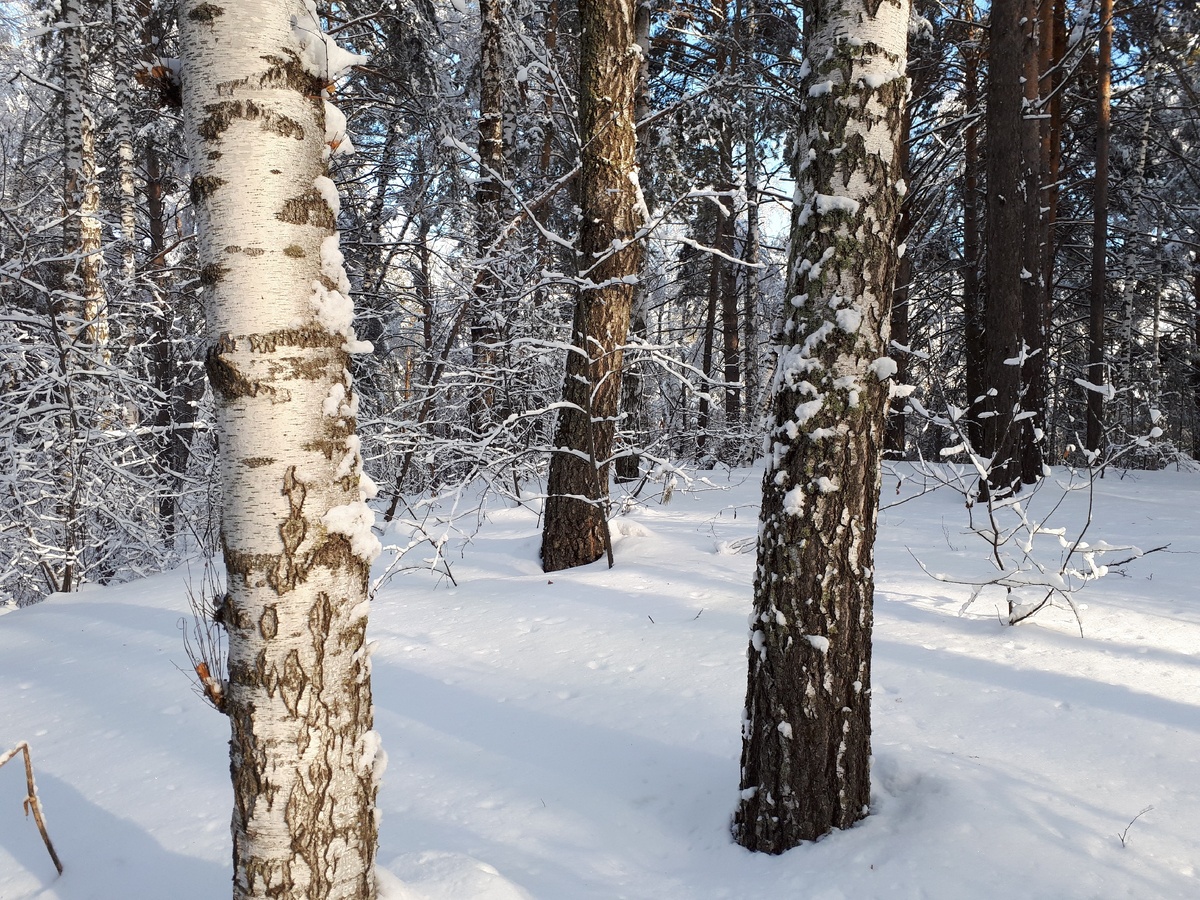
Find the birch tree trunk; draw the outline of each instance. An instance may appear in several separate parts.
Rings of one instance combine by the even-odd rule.
[[[626,340],[641,251],[637,233],[641,225],[634,116],[639,52],[635,45],[635,0],[580,0],[579,11],[581,29],[579,94],[581,139],[579,281],[572,332],[573,348],[567,357],[562,408],[559,413],[549,474],[542,547],[543,568],[549,572],[591,563],[610,548],[606,513],[611,455],[621,387],[622,346]]]
[[[100,187],[97,178],[95,119],[91,108],[89,30],[84,0],[63,0],[64,45],[63,60],[65,153],[64,284],[68,316],[74,319],[68,328],[85,355],[99,358],[105,354],[108,340],[107,306],[102,278],[102,224],[100,218]]]
[[[797,205],[793,220],[783,327],[777,339],[750,642],[741,767],[741,799],[731,828],[736,841],[749,849],[777,854],[832,829],[848,827],[867,814],[870,790],[870,681],[874,543],[888,377],[896,370],[887,353],[889,315],[897,260],[895,246],[901,204],[900,165],[909,7],[905,0],[826,0],[805,5],[806,52],[796,161]]]
[[[206,366],[215,397],[222,495],[222,537],[229,589],[219,616],[228,633],[229,675],[225,707],[231,721],[231,770],[235,799],[232,823],[235,898],[374,898],[375,796],[384,758],[372,722],[369,661],[364,644],[369,566],[380,546],[370,530],[374,515],[365,502],[373,487],[361,471],[348,352],[364,350],[354,337],[348,287],[336,236],[337,192],[326,173],[327,118],[338,132],[336,111],[320,98],[349,56],[323,37],[313,4],[294,0],[246,0],[233,10],[202,0],[185,0],[180,13],[185,117],[193,175],[190,192],[198,213],[200,262],[210,328]]]

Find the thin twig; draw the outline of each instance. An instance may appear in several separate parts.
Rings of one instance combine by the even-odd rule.
[[[1130,829],[1135,822],[1148,812],[1153,810],[1154,806],[1147,806],[1138,813],[1127,825],[1124,830],[1117,835],[1121,842],[1123,848],[1127,846],[1127,839]]]
[[[29,746],[27,742],[22,741],[0,757],[0,767],[16,756],[17,752],[23,752],[24,758],[27,787],[27,796],[24,801],[24,809],[27,816],[32,812],[39,831],[58,873],[63,874],[63,866],[57,854],[47,831],[43,814],[35,783]]]

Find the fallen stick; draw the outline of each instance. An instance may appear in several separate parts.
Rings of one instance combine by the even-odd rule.
[[[39,831],[54,864],[59,874],[63,874],[63,866],[55,850],[47,831],[39,799],[37,793],[33,772],[29,745],[23,740],[13,748],[0,756],[0,767],[16,756],[18,752],[23,752],[24,756],[28,796],[24,800],[24,806],[26,817],[32,812]]]

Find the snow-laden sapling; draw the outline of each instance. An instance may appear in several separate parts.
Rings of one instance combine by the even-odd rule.
[[[958,492],[964,499],[968,531],[986,546],[987,567],[984,571],[953,573],[936,571],[913,555],[924,572],[940,582],[968,586],[971,592],[959,611],[964,613],[990,588],[1003,589],[1006,606],[1001,621],[1014,626],[1048,607],[1058,606],[1071,610],[1082,633],[1082,621],[1075,597],[1086,585],[1108,574],[1113,567],[1144,556],[1148,552],[1129,544],[1113,544],[1101,539],[1087,540],[1094,522],[1096,483],[1107,467],[1135,448],[1144,446],[1154,433],[1112,450],[1103,466],[1056,470],[1044,465],[1040,477],[1017,494],[979,489],[991,480],[994,461],[980,454],[973,445],[966,426],[964,411],[949,404],[946,416],[933,415],[913,398],[909,410],[950,433],[955,442],[941,450],[942,457],[966,456],[968,464],[917,462],[914,474],[924,480],[925,489],[946,488]],[[906,478],[893,470],[902,483]]]

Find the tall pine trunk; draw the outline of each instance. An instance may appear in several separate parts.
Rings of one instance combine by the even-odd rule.
[[[579,97],[581,139],[579,277],[572,332],[573,347],[567,358],[563,392],[564,406],[559,413],[549,474],[542,547],[543,568],[550,572],[593,562],[611,547],[607,522],[609,472],[621,386],[622,346],[626,340],[641,251],[637,235],[641,222],[636,170],[635,105],[639,53],[635,47],[635,0],[580,0],[579,9],[581,31]]]
[[[783,326],[777,340],[748,664],[739,804],[733,821],[734,840],[749,849],[776,854],[866,816],[870,797],[870,686],[874,543],[888,378],[896,365],[886,356],[901,199],[899,183],[909,3],[873,0],[840,0],[806,6],[806,56],[796,148],[797,207],[793,219]]]
[[[979,415],[984,411],[986,352],[984,325],[985,313],[984,287],[981,281],[981,248],[979,194],[980,161],[978,131],[980,37],[976,29],[962,51],[965,107],[970,118],[964,133],[965,146],[963,188],[963,291],[966,405],[966,431],[972,447],[977,453],[984,448],[983,427],[984,419]],[[974,22],[973,4],[967,3],[966,8],[968,22]]]
[[[1105,332],[1106,258],[1108,239],[1108,187],[1113,22],[1113,0],[1100,0],[1100,36],[1098,54],[1097,117],[1095,177],[1093,188],[1093,226],[1088,341],[1088,362],[1085,379],[1095,386],[1087,390],[1086,448],[1093,453],[1103,452],[1104,394],[1101,389],[1106,381],[1104,352]]]
[[[504,137],[504,61],[503,38],[504,18],[502,0],[480,0],[481,27],[480,78],[481,83],[478,146],[480,173],[475,189],[477,256],[478,269],[474,280],[470,327],[473,362],[480,384],[471,402],[471,426],[481,434],[493,418],[496,399],[496,379],[497,343],[500,337],[497,325],[501,284],[496,272],[495,246],[503,213]]]
[[[982,404],[982,455],[992,459],[988,482],[980,488],[1001,497],[1021,489],[1021,363],[1024,338],[1022,302],[1032,273],[1024,268],[1027,252],[1024,237],[1031,221],[1030,206],[1041,202],[1036,188],[1030,193],[1027,179],[1029,162],[1026,156],[1026,100],[1027,58],[1036,51],[1033,0],[993,0],[990,17],[987,125],[987,212],[986,216],[987,282],[984,322],[985,346],[985,399]]]
[[[349,382],[349,351],[361,350],[351,326],[352,309],[335,226],[339,198],[327,171],[325,87],[338,75],[327,68],[331,52],[309,7],[300,0],[245,0],[235,11],[200,0],[186,0],[180,13],[185,113],[209,330],[206,365],[215,400],[221,487],[221,527],[228,592],[218,615],[228,634],[229,673],[224,708],[231,721],[233,897],[369,900],[375,896],[376,791],[383,758],[372,723],[369,659],[365,647],[368,568],[378,549],[355,429],[357,401]]]
[[[1047,30],[1041,22],[1051,19],[1048,0],[1028,0],[1024,14],[1035,18],[1030,22],[1023,61],[1024,112],[1021,122],[1022,194],[1025,218],[1022,253],[1022,323],[1023,359],[1021,370],[1023,418],[1020,423],[1020,469],[1022,481],[1027,484],[1035,483],[1043,477],[1043,446],[1047,396],[1046,373],[1046,289],[1043,281],[1046,217],[1043,208],[1043,190],[1048,158],[1042,139],[1043,107],[1040,90],[1043,55],[1041,41]]]

